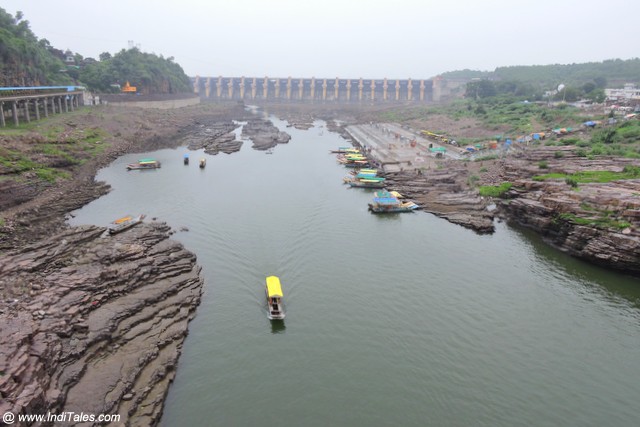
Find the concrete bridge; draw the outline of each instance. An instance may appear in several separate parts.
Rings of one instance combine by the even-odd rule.
[[[370,103],[399,102],[408,102],[423,103],[440,100],[439,79],[424,79],[420,80],[406,79],[376,79],[310,78],[230,77],[198,77],[193,78],[194,91],[204,100],[236,100],[248,101],[257,100],[301,102]]]
[[[40,120],[41,116],[47,117],[51,114],[57,114],[65,112],[73,111],[83,104],[83,91],[76,90],[66,91],[56,91],[46,90],[47,93],[40,94],[36,88],[29,90],[24,90],[25,94],[20,94],[21,90],[16,90],[17,94],[12,94],[4,93],[0,100],[0,127],[5,127],[7,124],[7,116],[10,118],[14,126],[18,126],[21,120],[28,123],[33,120]]]

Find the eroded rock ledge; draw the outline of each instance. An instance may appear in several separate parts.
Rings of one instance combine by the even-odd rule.
[[[178,243],[168,238],[170,229],[165,223],[144,223],[115,236],[102,237],[105,228],[90,226],[69,228],[46,240],[7,254],[0,259],[0,390],[0,412],[10,411],[28,414],[69,411],[99,414],[119,414],[124,425],[155,425],[159,420],[168,387],[172,379],[188,326],[200,301],[203,282],[195,256]]]
[[[504,178],[514,185],[498,202],[499,214],[508,221],[535,230],[550,244],[571,255],[601,266],[640,276],[640,179],[629,179],[600,183],[596,182],[571,185],[565,179],[533,180],[533,176],[541,174],[540,166],[535,162],[545,154],[533,150],[521,159],[510,159],[504,166]],[[640,166],[636,159],[618,158],[604,158],[593,160],[575,156],[565,147],[563,157],[549,160],[546,172],[567,174],[583,171],[605,171],[622,172],[625,166]]]
[[[463,174],[452,166],[446,170],[432,170],[420,175],[414,171],[405,171],[384,174],[390,187],[421,205],[424,211],[434,214],[451,222],[473,230],[480,234],[489,234],[494,232],[493,213],[487,210],[488,200],[480,197],[476,191],[463,187],[458,181],[458,177]],[[462,166],[458,168],[465,170]]]
[[[273,123],[267,120],[249,120],[244,126],[242,132],[243,138],[251,139],[253,144],[252,148],[256,150],[267,150],[276,146],[277,144],[288,143],[291,138],[291,136],[285,132],[280,131]]]

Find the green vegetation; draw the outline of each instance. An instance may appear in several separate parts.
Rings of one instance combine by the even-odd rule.
[[[564,179],[565,181],[570,180],[576,184],[581,183],[604,183],[617,180],[632,179],[636,179],[640,178],[640,167],[630,166],[626,166],[622,172],[604,171],[583,171],[572,174],[553,173],[542,175],[534,176],[533,179],[538,181],[542,181],[550,179]]]
[[[90,89],[100,92],[108,92],[119,91],[111,86],[116,83],[123,85],[127,82],[136,87],[140,93],[182,93],[191,91],[191,82],[189,78],[184,72],[180,65],[174,62],[172,57],[165,59],[154,54],[144,53],[135,48],[123,50],[113,56],[106,54],[101,55],[101,61],[89,64],[80,71],[79,78]]]
[[[511,189],[513,183],[506,182],[496,186],[481,186],[479,189],[479,195],[486,197],[500,197],[509,190]]]
[[[601,216],[585,218],[586,217],[580,217],[571,213],[563,213],[558,215],[557,218],[566,221],[572,222],[576,224],[581,225],[599,228],[610,228],[622,230],[631,226],[630,222],[614,219],[616,218],[609,218],[610,212],[604,211],[605,212],[600,212]]]
[[[23,19],[22,13],[18,12],[15,18],[0,7],[0,86],[32,86],[49,84],[54,85],[61,85],[72,84],[73,80],[65,73],[66,66],[53,52],[54,50],[46,39],[38,40],[29,27],[29,22]]]
[[[101,153],[109,144],[103,140],[109,135],[102,129],[96,128],[84,130],[80,129],[64,130],[57,126],[36,130],[45,137],[31,141],[22,150],[6,147],[0,147],[0,165],[4,170],[3,177],[15,179],[20,181],[29,180],[39,180],[51,182],[70,179],[74,168]],[[27,137],[32,134],[35,126],[32,122],[29,126],[12,129],[11,133],[15,135],[23,135]]]
[[[74,55],[76,65],[68,66],[63,62],[64,52],[51,46],[46,39],[38,39],[29,28],[29,21],[23,19],[22,13],[18,12],[15,18],[0,7],[0,86],[80,85],[96,92],[119,92],[118,84],[123,85],[128,81],[132,86],[136,86],[138,93],[150,94],[163,93],[179,93],[190,92],[192,88],[190,79],[173,59],[142,52],[135,48],[121,51],[114,55],[102,53],[99,61],[92,58],[85,59],[79,54]]]

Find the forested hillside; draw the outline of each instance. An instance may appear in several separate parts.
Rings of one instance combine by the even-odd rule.
[[[640,57],[628,60],[612,59],[603,61],[578,64],[564,64],[498,67],[492,72],[472,70],[466,69],[442,73],[442,77],[450,79],[487,79],[497,81],[525,83],[537,88],[548,90],[554,89],[560,84],[571,86],[580,86],[594,81],[601,86],[606,82],[607,87],[613,87],[620,86],[625,83],[640,83]]]
[[[52,54],[51,47],[46,39],[38,40],[29,27],[29,22],[23,19],[21,13],[16,14],[15,18],[0,7],[0,86],[64,85],[73,83],[73,79],[66,72],[66,66],[61,60]]]
[[[113,84],[123,85],[127,82],[138,88],[138,92],[146,94],[169,93],[182,93],[191,91],[191,81],[179,64],[173,62],[173,58],[164,59],[153,54],[141,52],[135,48],[127,50],[122,50],[113,56],[105,53],[101,54],[101,61],[88,64],[80,70],[79,80],[93,90],[100,92],[109,92],[114,90]]]
[[[173,59],[142,52],[135,48],[121,51],[113,55],[107,52],[100,54],[100,60],[85,58],[76,53],[71,64],[63,63],[64,53],[60,50],[55,48],[45,39],[38,39],[31,30],[28,21],[24,19],[21,12],[17,13],[15,18],[0,7],[0,86],[80,85],[96,92],[119,92],[119,87],[127,82],[138,88],[138,93],[151,94],[182,93],[191,91],[191,82],[179,64],[175,63]]]
[[[640,58],[626,60],[615,59],[589,63],[561,65],[560,64],[548,65],[520,66],[498,67],[494,72],[495,77],[501,80],[510,80],[525,81],[553,87],[561,83],[567,85],[579,85],[599,79],[605,79],[610,86],[620,85],[626,82],[633,83],[640,83]]]

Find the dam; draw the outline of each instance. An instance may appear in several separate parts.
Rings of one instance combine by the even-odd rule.
[[[363,103],[424,103],[441,101],[447,84],[439,77],[431,79],[363,79],[334,78],[252,77],[203,77],[197,76],[192,79],[194,90],[203,100],[271,101],[300,102]]]

